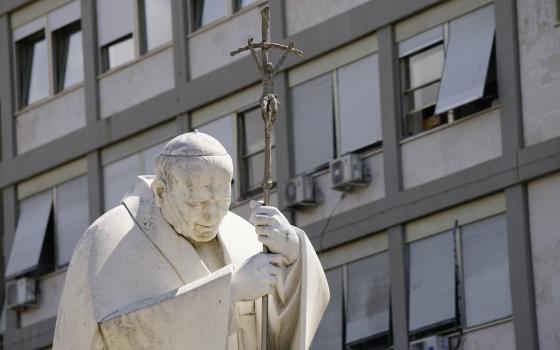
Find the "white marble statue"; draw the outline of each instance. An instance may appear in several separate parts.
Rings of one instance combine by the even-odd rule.
[[[70,263],[62,296],[56,327],[54,350],[119,349],[259,349],[261,320],[260,297],[269,293],[268,349],[308,349],[329,299],[329,290],[322,268],[313,248],[303,231],[291,225],[278,209],[253,202],[251,220],[255,226],[229,211],[233,167],[231,158],[220,143],[209,135],[196,132],[180,135],[168,143],[157,160],[155,176],[142,176],[118,206],[105,213],[88,228],[78,244]],[[262,254],[262,243],[269,247],[270,254]]]

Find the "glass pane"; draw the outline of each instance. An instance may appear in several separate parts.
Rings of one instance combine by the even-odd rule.
[[[389,270],[388,253],[384,252],[348,264],[348,300],[347,323],[346,327],[347,331],[346,343],[352,343],[356,341],[389,331]]]
[[[264,124],[262,119],[261,112],[260,108],[257,108],[243,114],[244,121],[244,129],[245,155],[248,155],[264,150],[265,145],[264,136]],[[272,137],[272,145],[276,144],[275,143],[275,134],[273,128]]]
[[[338,268],[325,272],[330,291],[330,300],[328,305],[313,339],[311,346],[311,350],[338,350],[343,349],[343,291],[342,268]]]
[[[232,159],[234,167],[234,179],[237,168],[237,143],[235,135],[235,119],[233,115],[229,115],[215,120],[198,128],[199,131],[206,133],[215,138],[222,144]],[[232,201],[237,200],[237,194],[235,191],[236,186],[232,186]]]
[[[89,214],[88,197],[87,176],[82,176],[57,186],[57,208],[56,225],[57,265],[60,266],[69,262],[73,252],[74,248],[82,234],[89,225]]]
[[[330,73],[304,83],[293,88],[291,92],[292,98],[293,133],[295,152],[295,170],[296,174],[311,170],[318,166],[328,162],[334,157],[333,104],[332,75]]]
[[[468,225],[461,229],[462,237],[463,264],[466,314],[466,319],[468,327],[502,318],[511,315],[512,311],[510,288],[506,221],[505,215],[501,215]]]
[[[97,26],[99,47],[103,47],[115,41],[132,33],[134,29],[134,22],[133,15],[134,9],[133,0],[97,0]]]
[[[443,44],[438,45],[429,49],[413,55],[405,59],[405,64],[407,69],[406,76],[406,84],[405,88],[408,90],[431,82],[440,79],[443,67],[444,57]]]
[[[28,80],[29,86],[27,104],[30,104],[48,96],[49,92],[48,65],[47,43],[45,39],[43,39],[34,43],[31,48],[33,57],[32,58],[30,76],[24,78]],[[21,82],[24,84],[28,82]]]
[[[132,187],[136,183],[136,179],[140,172],[140,161],[139,154],[135,154],[107,165],[103,168],[104,182],[104,202],[106,211],[118,205],[123,197]]]
[[[406,107],[408,112],[420,110],[430,105],[435,105],[439,88],[439,82],[436,83],[414,90],[405,94]]]
[[[64,81],[63,88],[66,88],[80,82],[84,81],[83,58],[82,35],[81,31],[71,34],[69,38],[68,47],[64,77]]]
[[[262,186],[262,182],[264,177],[264,152],[262,152],[247,158],[247,189],[254,189]],[[272,179],[275,180],[276,179],[275,148],[272,148],[272,162],[271,167],[272,171]]]
[[[146,41],[147,49],[151,50],[164,44],[172,40],[171,11],[171,0],[144,0]]]
[[[240,0],[240,8],[242,8],[251,4],[257,1],[258,0]]]
[[[380,101],[379,78],[378,55],[375,54],[338,69],[338,88],[340,104],[341,150],[342,155],[381,140],[381,116]]]
[[[133,38],[131,37],[113,44],[108,47],[108,70],[118,66],[130,61],[134,59],[134,53]]]
[[[227,5],[226,0],[203,0],[202,9],[202,13],[200,22],[200,26],[203,26],[216,20],[226,16],[227,14]]]
[[[453,319],[455,315],[455,273],[454,240],[452,232],[447,232],[414,242],[409,245],[409,313],[409,331],[414,331]]]
[[[142,173],[148,175],[155,175],[155,165],[157,157],[160,155],[164,147],[168,141],[166,141],[146,149],[143,151],[144,165],[143,163]]]

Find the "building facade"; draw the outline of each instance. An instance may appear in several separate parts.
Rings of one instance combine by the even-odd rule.
[[[347,0],[12,0],[0,2],[0,172],[4,301],[0,325],[4,349],[48,349],[51,345],[65,272],[74,247],[84,229],[107,210],[117,205],[138,174],[153,173],[155,157],[167,140],[195,128],[219,138],[234,159],[235,169],[231,210],[247,218],[249,200],[260,197],[264,143],[258,105],[261,77],[248,53],[231,57],[228,52],[244,44],[252,33],[260,41],[260,6],[271,6],[271,40],[286,43],[293,39],[305,56],[289,58],[274,83],[282,104],[274,132],[273,169],[275,184],[271,202],[286,210],[293,223],[306,231],[319,254],[331,288],[331,301],[316,336],[312,349],[408,349],[411,343],[447,340],[453,349],[547,350],[560,349],[560,80],[560,4],[554,0]],[[37,287],[35,305],[25,307],[25,298],[12,293],[18,285]],[[333,169],[347,161],[364,166],[355,179]]]

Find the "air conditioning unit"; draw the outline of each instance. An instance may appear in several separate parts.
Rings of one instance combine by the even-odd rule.
[[[449,350],[449,342],[447,337],[441,336],[433,336],[425,338],[410,343],[410,350]]]
[[[283,187],[284,205],[287,208],[296,208],[300,207],[313,206],[317,205],[317,201],[315,195],[315,191],[313,177],[301,175],[293,178],[287,183]]]
[[[37,299],[36,280],[32,278],[23,277],[16,280],[7,282],[6,287],[7,307],[11,309],[18,309],[37,306]]]
[[[330,166],[332,189],[346,192],[350,191],[355,187],[360,187],[367,186],[369,179],[367,175],[360,155],[350,153],[331,161]]]

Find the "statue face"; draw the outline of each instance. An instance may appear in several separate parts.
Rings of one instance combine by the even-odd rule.
[[[164,218],[174,227],[175,231],[190,240],[196,242],[207,242],[215,238],[222,220],[227,213],[231,198],[231,173],[217,166],[208,165],[201,168],[189,170],[187,173],[183,171],[179,174],[175,174],[175,181],[171,184],[167,184],[165,190],[161,196],[161,208]]]

